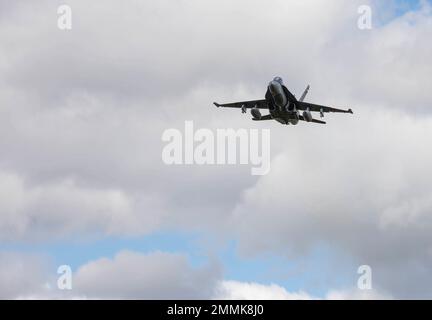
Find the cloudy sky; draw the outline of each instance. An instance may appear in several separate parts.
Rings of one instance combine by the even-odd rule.
[[[432,63],[432,1],[257,0],[99,1],[70,0],[0,1],[0,298],[200,298],[317,299],[384,298],[432,298],[432,106]],[[193,120],[195,128],[271,129],[271,172],[264,176],[252,176],[248,165],[206,166],[166,166],[160,156],[165,145],[160,136],[171,127],[183,131],[186,120]],[[355,115],[327,115],[327,126],[309,125],[283,126],[275,122],[253,122],[237,110],[217,110],[211,103],[263,98],[269,79],[281,75],[289,89],[298,96],[311,83],[309,102],[353,107]],[[57,289],[57,267],[68,264],[73,270],[73,290]],[[72,8],[72,30],[59,30],[57,7],[66,3]],[[359,290],[357,268],[368,264],[372,270],[373,290]],[[358,29],[359,7],[366,4],[372,8],[372,30]]]

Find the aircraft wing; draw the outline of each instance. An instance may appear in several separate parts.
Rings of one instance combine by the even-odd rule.
[[[224,104],[220,104],[214,101],[214,105],[217,107],[240,108],[244,110],[249,109],[256,107],[259,109],[269,109],[269,106],[266,100],[253,100],[251,101],[247,101],[231,103]]]
[[[353,113],[352,109],[345,110],[331,107],[309,103],[299,101],[298,103],[297,101],[298,109],[303,110],[307,110],[308,108],[311,112],[330,113],[328,112],[341,113],[349,113],[353,114]]]

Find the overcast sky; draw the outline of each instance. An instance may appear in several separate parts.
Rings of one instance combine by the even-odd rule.
[[[0,298],[269,298],[288,299],[331,298],[432,298],[432,107],[432,63],[432,5],[430,1],[325,0],[262,0],[100,1],[69,0],[0,1]],[[183,131],[186,120],[192,120],[196,128],[271,129],[271,172],[266,176],[251,176],[249,166],[166,166],[162,160],[162,132],[173,127]],[[312,88],[306,100],[314,103],[353,107],[354,115],[329,114],[326,126],[301,123],[297,126],[283,126],[276,122],[253,122],[239,111],[215,109],[211,102],[263,99],[268,81],[280,75],[289,89],[299,97],[308,83]],[[73,268],[73,290],[64,291],[57,289],[57,267],[66,264]],[[357,267],[369,264],[373,273],[373,291],[357,290]],[[66,3],[72,8],[72,30],[63,31],[57,27],[57,6]],[[366,4],[372,8],[372,30],[358,29],[358,7]]]

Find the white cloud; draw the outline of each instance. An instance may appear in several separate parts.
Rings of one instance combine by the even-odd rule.
[[[289,292],[284,288],[276,284],[266,285],[250,282],[228,281],[222,281],[218,283],[215,292],[214,299],[231,300],[309,300],[314,298],[308,294],[302,291],[293,293]]]
[[[377,290],[366,290],[352,289],[347,290],[332,290],[326,294],[326,300],[389,300],[393,298],[388,294],[381,292]]]
[[[219,282],[216,290],[215,299],[238,300],[311,300],[322,299],[303,291],[295,292],[290,292],[278,285],[274,284],[266,285],[250,282],[229,281],[225,280]],[[331,290],[325,295],[324,299],[331,300],[374,300],[391,299],[391,296],[377,290],[344,289],[337,290]]]

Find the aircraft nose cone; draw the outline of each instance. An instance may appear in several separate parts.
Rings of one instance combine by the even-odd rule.
[[[279,82],[272,80],[269,84],[269,89],[272,94],[275,94],[279,92],[281,86]]]

